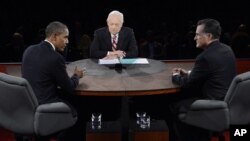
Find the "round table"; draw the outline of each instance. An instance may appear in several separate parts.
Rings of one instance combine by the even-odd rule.
[[[190,68],[190,64],[185,66],[185,64],[167,64],[156,60],[148,59],[149,64],[137,64],[123,65],[123,70],[115,69],[114,65],[102,65],[98,64],[98,60],[90,59],[85,59],[83,60],[76,61],[67,65],[67,70],[70,76],[72,75],[76,66],[86,69],[87,73],[80,81],[78,87],[76,88],[76,92],[78,95],[89,96],[122,96],[121,111],[122,140],[122,141],[126,141],[128,136],[129,122],[129,97],[132,96],[147,95],[164,94],[173,93],[179,91],[179,86],[173,84],[171,80],[172,70],[175,67],[179,67]]]
[[[125,68],[121,72],[116,70],[113,66],[107,65],[102,65],[98,64],[98,60],[92,59],[85,59],[69,63],[67,66],[67,70],[70,76],[73,74],[75,66],[82,68],[86,68],[86,75],[80,80],[79,85],[76,89],[76,93],[79,95],[100,96],[126,96],[147,95],[162,94],[173,93],[179,91],[179,86],[173,84],[171,80],[172,70],[175,67],[183,67],[189,69],[193,65],[183,63],[177,64],[173,63],[167,64],[169,63],[164,63],[158,60],[148,59],[149,64],[139,64],[123,65]]]
[[[67,65],[67,71],[70,77],[72,76],[76,65],[81,68],[86,68],[86,75],[81,79],[77,88],[76,89],[76,94],[84,96],[122,96],[121,118],[122,130],[122,140],[125,141],[127,140],[128,131],[129,115],[129,107],[128,100],[130,96],[154,95],[159,94],[166,94],[178,92],[180,90],[178,86],[172,83],[171,78],[172,73],[172,69],[176,67],[181,67],[187,69],[191,69],[193,65],[193,62],[169,62],[165,63],[161,61],[157,60],[148,59],[149,64],[140,64],[124,65],[124,69],[118,71],[112,66],[102,65],[98,64],[98,60],[92,59],[86,59],[72,62]],[[17,76],[21,76],[21,66],[20,65],[16,66],[9,66],[6,68],[6,72],[11,75]]]

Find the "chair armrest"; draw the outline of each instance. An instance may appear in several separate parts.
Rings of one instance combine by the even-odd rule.
[[[225,101],[215,100],[195,100],[190,107],[189,111],[186,113],[181,113],[178,115],[180,120],[185,123],[205,129],[213,131],[222,131],[229,128],[229,112],[227,104]]]
[[[71,111],[70,107],[66,104],[62,102],[56,102],[54,103],[50,103],[39,105],[36,110],[36,112],[43,113],[70,113]]]
[[[196,100],[195,103],[194,101],[190,107],[190,110],[206,110],[219,109],[223,109],[227,108],[227,103],[225,101],[217,100]]]
[[[39,105],[36,110],[34,122],[34,127],[36,135],[45,136],[53,134],[70,127],[74,125],[77,120],[77,116],[73,116],[71,110],[71,108],[66,104],[62,102],[54,102],[56,103],[51,103]]]
[[[178,116],[178,117],[181,121],[190,125],[196,126],[201,128],[213,131],[219,131],[219,132],[229,128],[229,112],[228,108],[216,108],[212,109],[207,108],[209,109],[190,110],[186,113],[180,113]]]

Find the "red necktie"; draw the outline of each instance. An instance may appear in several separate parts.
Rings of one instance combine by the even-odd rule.
[[[113,35],[112,42],[112,49],[114,52],[117,48],[117,44],[116,41],[117,35]]]

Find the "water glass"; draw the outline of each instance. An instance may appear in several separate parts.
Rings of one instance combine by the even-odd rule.
[[[91,120],[92,129],[101,129],[101,122],[102,114],[100,113],[92,113]]]
[[[146,112],[136,112],[136,118],[137,118],[136,122],[139,126],[142,118],[142,117],[146,117]]]
[[[150,128],[150,117],[151,116],[147,115],[146,116],[141,118],[140,125],[140,126],[142,129],[149,128]]]

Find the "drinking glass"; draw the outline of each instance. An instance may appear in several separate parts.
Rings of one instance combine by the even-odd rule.
[[[136,118],[137,118],[136,122],[139,126],[140,125],[141,119],[142,117],[146,117],[146,112],[136,112]]]
[[[102,114],[100,113],[92,113],[91,120],[92,129],[101,129],[101,122]]]
[[[151,116],[147,115],[146,116],[141,118],[140,127],[144,129],[146,128],[150,128],[150,117]]]

